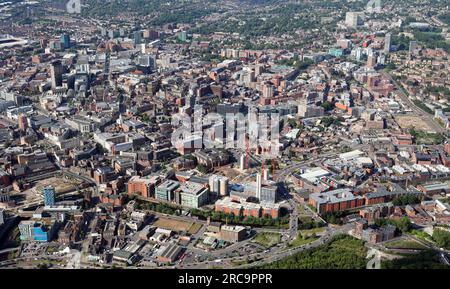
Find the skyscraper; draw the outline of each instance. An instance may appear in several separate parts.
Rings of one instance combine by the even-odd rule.
[[[53,206],[55,203],[55,191],[54,187],[50,186],[43,188],[44,202],[45,206]]]
[[[60,40],[62,48],[65,49],[66,49],[70,48],[71,44],[70,43],[70,38],[69,34],[65,33],[64,32],[61,36]]]
[[[385,53],[389,53],[391,50],[391,33],[387,33],[385,36],[385,40],[384,51]]]
[[[262,181],[262,177],[260,173],[257,173],[256,178],[256,198],[261,199],[261,195]]]
[[[52,89],[54,89],[57,87],[61,87],[62,85],[62,80],[63,68],[61,62],[62,61],[57,60],[55,61],[53,61],[51,65],[51,73]]]
[[[142,43],[142,40],[141,31],[136,31],[133,33],[134,41],[135,45],[138,45]]]

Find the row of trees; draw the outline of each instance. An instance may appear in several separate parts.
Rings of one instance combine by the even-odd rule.
[[[412,204],[418,204],[420,201],[419,197],[415,195],[411,194],[405,194],[407,195],[398,196],[394,198],[392,202],[394,206],[404,206]]]
[[[333,224],[337,224],[339,225],[343,223],[342,218],[346,216],[347,213],[345,212],[327,212],[323,214],[321,214],[321,217],[327,222]]]
[[[212,212],[204,211],[197,209],[191,209],[190,212],[193,215],[203,219],[210,217],[212,221],[228,222],[230,224],[242,225],[246,226],[269,227],[274,227],[281,228],[287,226],[289,223],[289,217],[274,219],[269,215],[264,216],[261,218],[250,216],[244,216],[240,215],[228,214],[221,212]]]
[[[403,218],[395,219],[376,219],[374,224],[380,227],[383,227],[387,225],[392,225],[396,227],[402,233],[410,232],[413,228],[413,224],[411,222],[408,217],[401,217]]]
[[[142,202],[138,202],[138,208],[141,210],[149,210],[162,213],[164,214],[175,215],[180,215],[180,208],[161,203]]]

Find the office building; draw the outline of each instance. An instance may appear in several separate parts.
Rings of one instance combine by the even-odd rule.
[[[142,43],[142,40],[141,31],[136,31],[133,33],[134,43],[136,45],[138,45]]]
[[[45,187],[43,190],[44,202],[45,206],[54,206],[55,204],[55,191],[54,187],[48,186],[50,187]]]
[[[156,68],[156,60],[154,56],[150,55],[143,55],[138,58],[138,67],[146,73],[150,73],[154,71]]]
[[[192,182],[186,182],[180,186],[180,204],[185,207],[192,208],[199,208],[208,202],[208,198],[209,190],[205,187],[200,184]]]
[[[156,187],[155,194],[155,198],[159,200],[170,201],[174,199],[174,191],[180,187],[180,183],[176,181],[170,180],[166,180],[165,182],[160,185]]]
[[[20,233],[20,240],[23,241],[50,242],[54,234],[57,229],[58,224],[53,220],[42,220],[37,221],[33,220],[25,220],[20,222],[18,226]]]
[[[55,61],[53,61],[51,65],[51,79],[52,89],[55,89],[62,86],[62,82],[63,68],[61,61],[57,60]]]
[[[338,189],[330,191],[321,193],[314,193],[310,195],[309,200],[309,204],[316,208],[317,212],[320,214],[330,212],[343,211],[360,207],[365,205],[365,201],[364,197],[359,195],[355,195],[348,189]]]
[[[20,233],[20,240],[25,241],[32,241],[33,239],[33,230],[35,222],[33,221],[21,221],[18,226]]]
[[[133,176],[128,182],[127,186],[127,190],[128,194],[136,194],[140,195],[145,198],[154,197],[155,195],[155,188],[160,182],[160,178],[158,177],[152,177],[142,178],[138,176]]]
[[[232,214],[236,216],[251,216],[259,218],[260,217],[268,216],[273,219],[279,218],[280,212],[280,204],[276,203],[260,202],[260,204],[248,202],[242,199],[238,202],[230,197],[225,197],[215,202],[215,212],[221,212],[227,214]]]
[[[220,186],[220,176],[215,175],[211,175],[209,178],[209,188],[210,192],[217,195],[219,194]]]
[[[61,36],[60,40],[61,46],[63,49],[67,49],[71,47],[70,38],[69,34],[65,33],[64,32]]]
[[[244,190],[246,192],[250,195],[252,195],[256,197],[259,201],[264,202],[271,203],[275,203],[276,201],[278,190],[278,186],[269,184],[262,185],[261,183],[258,190],[258,184],[256,183],[250,183],[245,185]],[[258,179],[258,174],[257,177]]]

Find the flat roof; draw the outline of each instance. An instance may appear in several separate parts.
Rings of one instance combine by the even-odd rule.
[[[356,196],[352,193],[350,189],[346,188],[343,188],[321,193],[314,193],[310,195],[310,198],[314,199],[318,203],[320,204],[329,202],[331,203],[335,203],[340,202],[349,201],[357,199],[362,199],[363,197],[358,195]]]
[[[363,151],[357,150],[353,150],[355,151],[346,152],[348,153],[343,153],[339,155],[339,158],[344,159],[352,159],[357,157],[365,153],[361,152]]]

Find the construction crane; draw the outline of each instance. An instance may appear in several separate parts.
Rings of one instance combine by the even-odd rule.
[[[249,144],[249,137],[247,134],[245,139],[246,145],[246,164],[245,168],[248,169],[250,168],[249,161],[249,155],[250,151]]]

